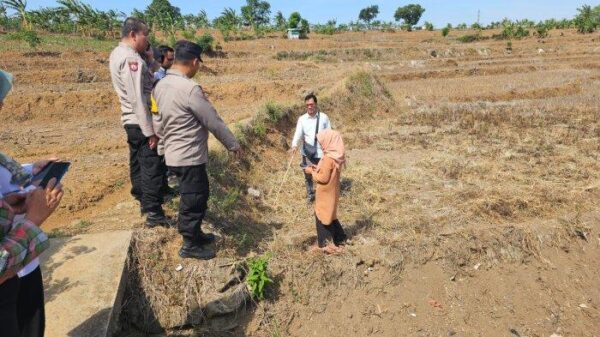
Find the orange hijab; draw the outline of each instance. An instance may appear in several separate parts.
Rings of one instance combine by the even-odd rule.
[[[342,167],[345,166],[345,150],[343,141],[340,132],[329,129],[325,129],[320,131],[317,135],[317,139],[323,151],[324,155],[334,160],[336,167],[341,170]]]

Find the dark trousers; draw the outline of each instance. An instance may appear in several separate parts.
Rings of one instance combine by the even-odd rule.
[[[39,266],[31,273],[20,279],[20,286],[18,294],[17,311],[19,328],[21,337],[43,337],[45,328],[44,292],[42,274]]]
[[[344,243],[346,241],[347,237],[338,219],[333,220],[332,224],[325,225],[315,216],[316,221],[316,225],[318,246],[322,248],[326,246],[328,241],[333,242],[337,246]]]
[[[307,197],[311,199],[314,198],[314,194],[315,194],[313,179],[311,174],[308,174],[304,173],[305,179],[305,184],[307,193]],[[316,158],[312,160],[306,156],[302,156],[302,160],[300,165],[302,168],[306,167],[311,164],[318,165],[319,161],[320,163],[320,158]]]
[[[179,215],[178,219],[179,225],[178,231],[183,236],[184,241],[193,242],[199,242],[201,232],[201,225],[206,212],[209,195],[209,183],[205,163],[204,165],[177,167],[169,166],[169,170],[175,174],[179,180],[180,190],[180,200]]]
[[[130,177],[132,185],[131,193],[141,204],[143,212],[150,212],[158,214],[164,214],[161,205],[163,201],[161,189],[163,181],[164,171],[164,163],[158,155],[156,149],[152,150],[148,144],[148,138],[144,136],[139,126],[133,125],[126,125],[127,141],[129,146],[130,162]]]
[[[17,310],[17,305],[20,282],[20,280],[17,275],[0,284],[0,336],[5,337],[19,337],[19,330]]]

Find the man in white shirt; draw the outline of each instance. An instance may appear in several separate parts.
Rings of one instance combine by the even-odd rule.
[[[298,149],[299,142],[303,140],[303,145],[301,150],[302,158],[300,165],[303,168],[310,165],[317,165],[322,157],[323,152],[316,139],[316,135],[320,130],[332,128],[329,118],[325,113],[319,111],[317,103],[317,98],[314,94],[310,94],[305,97],[305,101],[307,112],[299,117],[294,135],[290,152],[295,154]],[[312,176],[305,173],[305,182],[307,193],[307,200],[309,203],[313,202],[315,197],[314,192]]]

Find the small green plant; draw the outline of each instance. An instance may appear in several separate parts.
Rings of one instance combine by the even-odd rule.
[[[458,40],[459,41],[463,43],[468,43],[472,42],[477,41],[480,39],[478,34],[474,34],[472,35],[463,35],[457,38]]]
[[[427,21],[424,24],[424,29],[428,31],[433,31],[434,29],[434,27],[432,23]]]
[[[257,257],[248,260],[247,264],[248,266],[248,274],[246,280],[246,282],[250,290],[253,299],[259,300],[263,300],[265,295],[265,289],[268,285],[273,283],[273,280],[268,277],[268,263],[271,256],[265,255]]]
[[[199,44],[202,49],[203,53],[213,53],[214,51],[213,45],[215,40],[213,36],[210,33],[206,32],[197,40],[198,46]]]
[[[508,51],[512,51],[512,41],[507,41],[506,50]]]
[[[276,123],[283,117],[284,113],[284,109],[280,106],[273,102],[268,102],[265,106],[265,111],[267,115],[267,116],[271,122]]]
[[[191,41],[195,40],[196,36],[196,34],[195,30],[191,29],[187,30],[185,30],[182,32],[182,36],[187,40]]]
[[[544,38],[548,37],[548,28],[546,25],[542,24],[541,24],[536,27],[536,32],[535,32],[538,38]]]
[[[27,43],[32,49],[36,49],[42,41],[39,37],[35,31],[25,30],[17,32],[13,33],[12,33],[7,36],[8,39],[11,40],[23,41]]]
[[[90,227],[93,223],[91,221],[87,220],[80,220],[76,225],[75,227],[78,229],[84,229]]]
[[[450,31],[450,28],[448,27],[444,27],[441,32],[443,37],[447,37]]]

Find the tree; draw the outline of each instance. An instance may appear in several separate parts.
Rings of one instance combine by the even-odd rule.
[[[432,23],[427,21],[424,24],[424,28],[428,31],[433,31],[434,29],[434,27]]]
[[[592,9],[592,7],[588,5],[584,5],[576,10],[580,13],[575,17],[575,24],[579,33],[593,33],[600,24],[600,5]]]
[[[178,28],[182,28],[183,24],[183,18],[180,10],[178,7],[172,6],[169,0],[152,0],[151,4],[146,9],[144,12],[146,21],[150,27],[151,30],[160,30],[168,34],[169,36],[174,37]]]
[[[450,31],[450,27],[448,26],[447,26],[443,28],[441,32],[443,37],[447,37]]]
[[[241,18],[237,14],[235,10],[231,8],[225,8],[221,15],[214,20],[213,24],[222,34],[225,41],[229,41],[232,33],[237,34],[241,22]]]
[[[302,18],[299,12],[293,12],[288,19],[288,28],[293,28],[298,29],[300,30],[300,34],[302,38],[306,38],[308,33],[310,32],[310,28],[309,24],[307,20]]]
[[[361,10],[359,14],[359,20],[360,20],[364,21],[367,25],[369,27],[372,20],[376,18],[379,13],[379,9],[378,5],[373,5],[362,9]]]
[[[243,20],[243,24],[246,25],[252,26],[254,31],[257,32],[261,26],[269,24],[270,18],[270,5],[267,1],[253,0],[246,0],[247,5],[241,7],[241,15]]]
[[[13,10],[17,12],[21,19],[21,24],[23,29],[30,29],[29,19],[29,15],[26,10],[27,4],[27,0],[4,0],[0,2],[4,7]]]
[[[284,31],[287,27],[287,22],[281,11],[278,11],[274,18],[274,22],[276,29],[280,31]]]
[[[423,7],[418,4],[410,4],[403,7],[399,7],[396,11],[394,15],[395,20],[398,21],[403,20],[405,25],[412,26],[416,25],[419,21],[422,15],[426,11]]]

